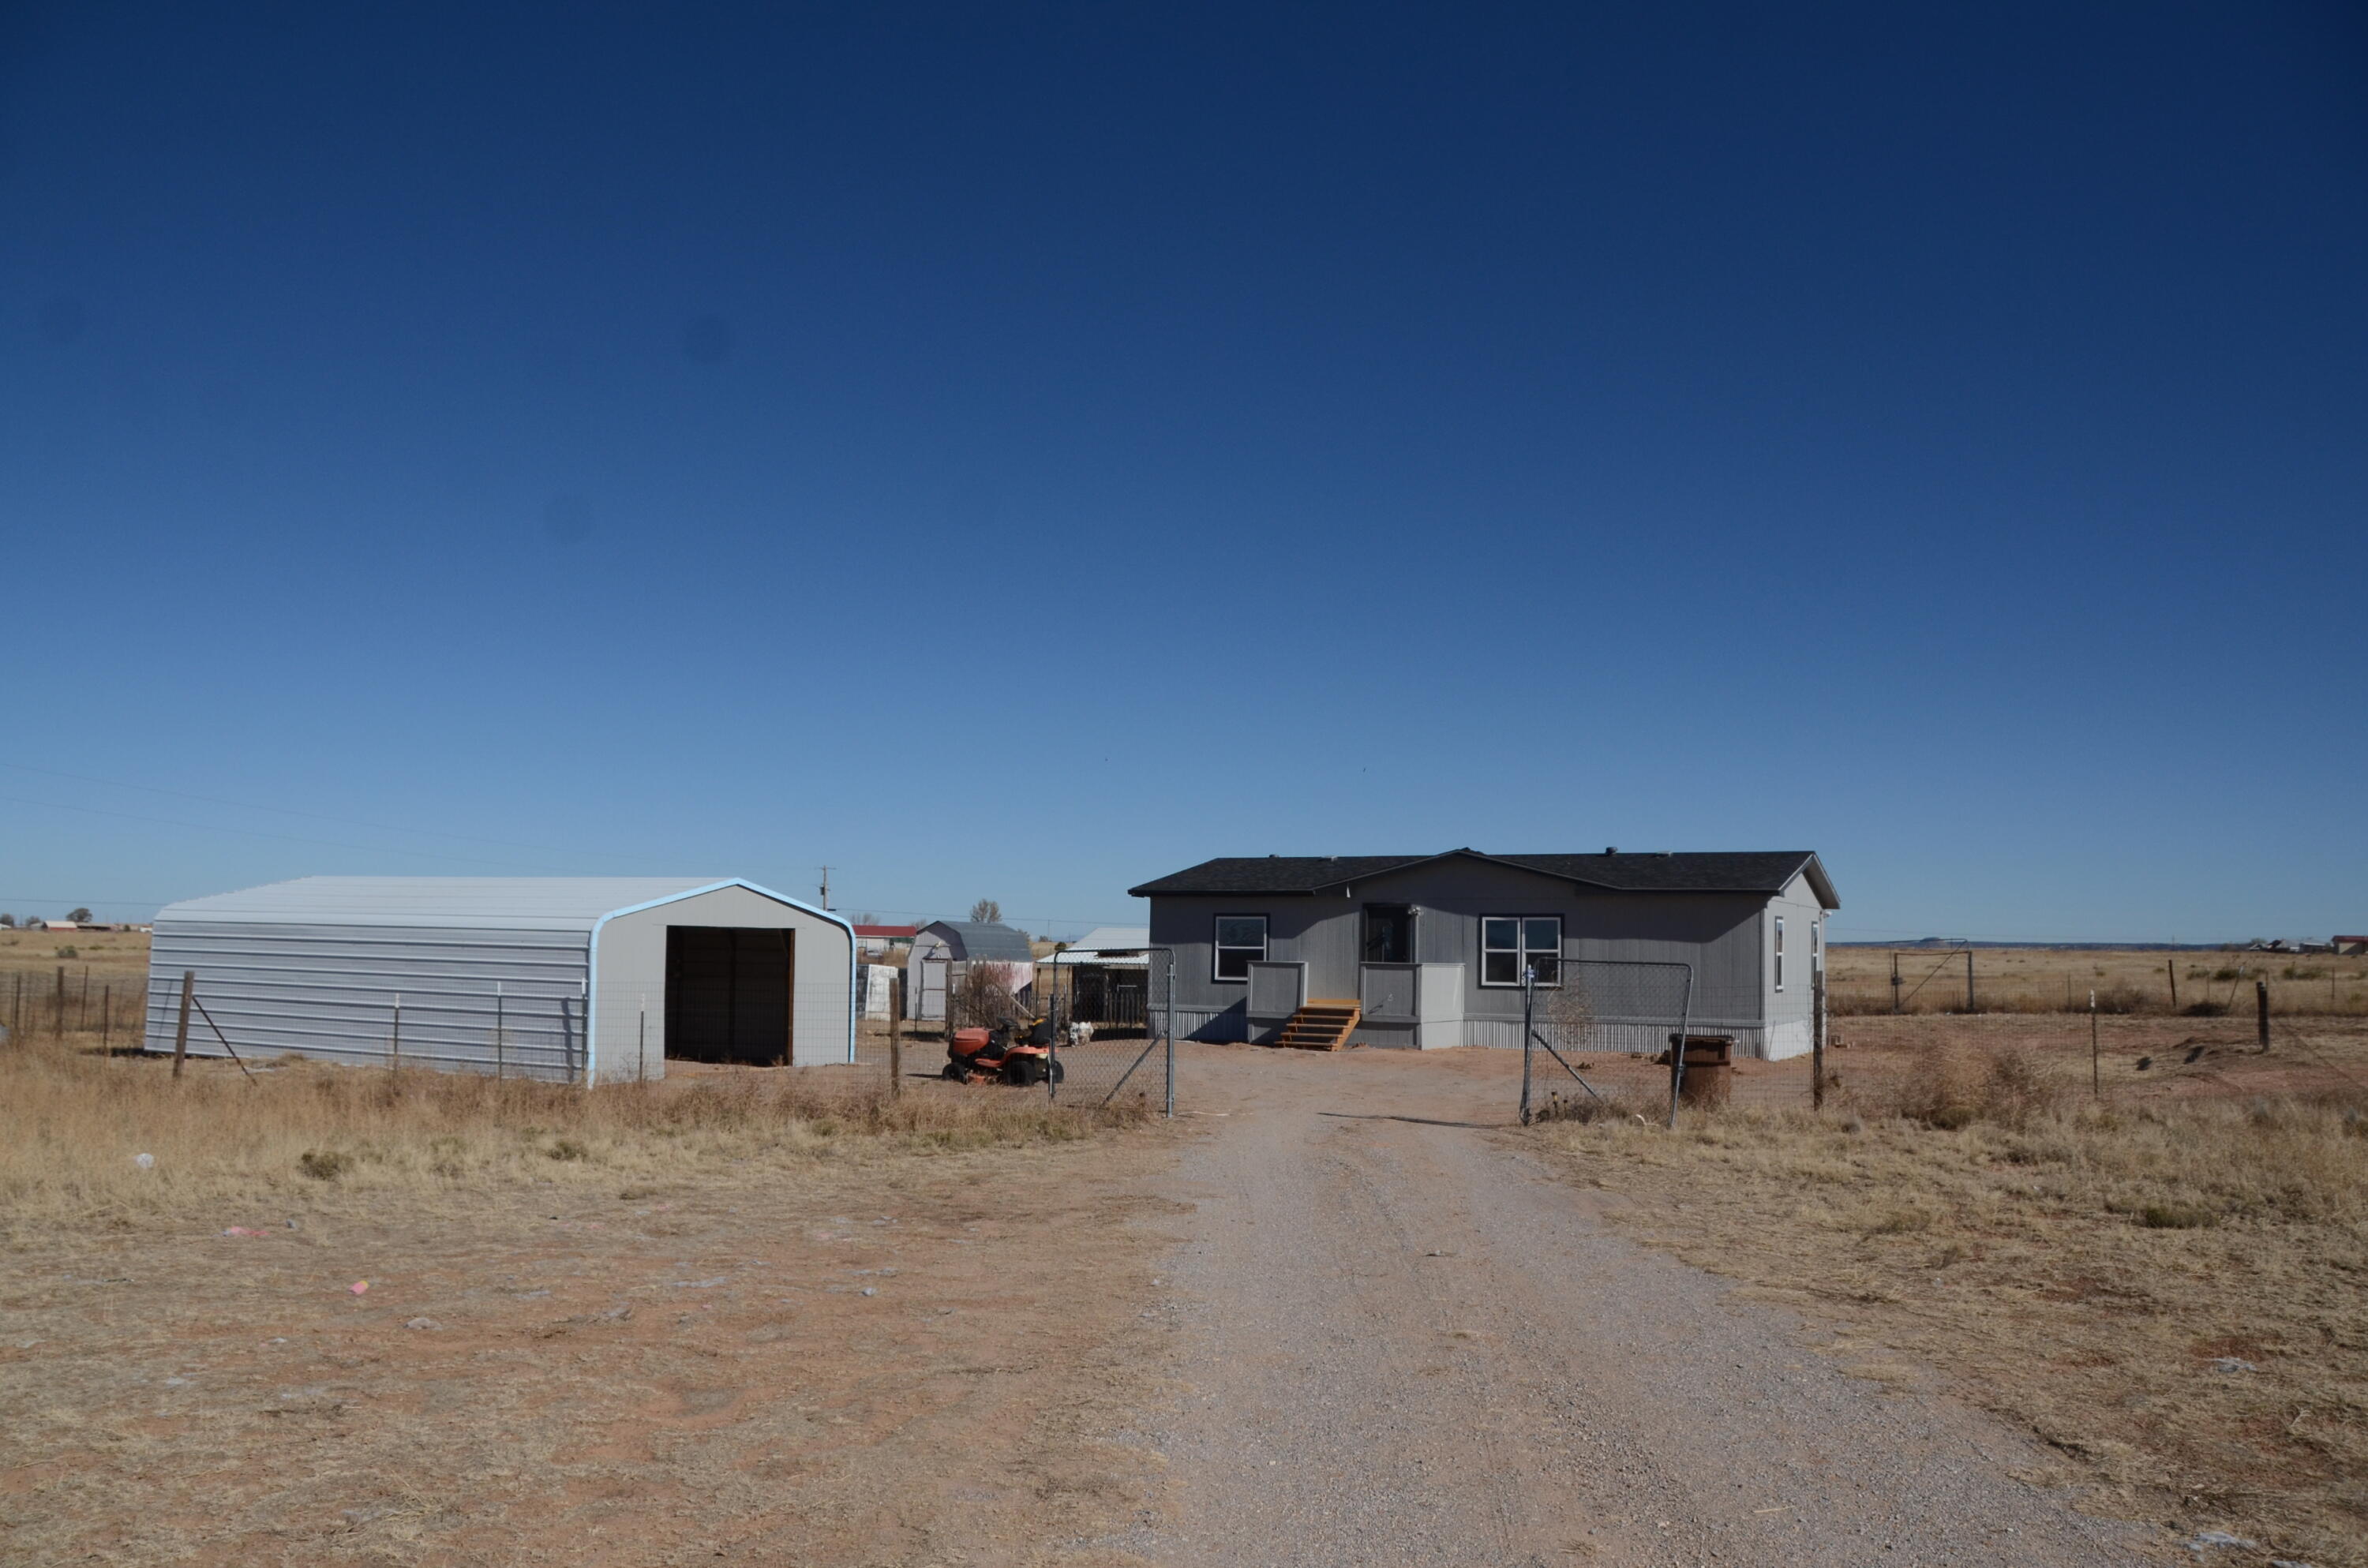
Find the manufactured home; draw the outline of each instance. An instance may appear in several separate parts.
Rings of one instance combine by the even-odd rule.
[[[1839,900],[1816,853],[1805,851],[1498,855],[1466,848],[1422,856],[1271,857],[1215,858],[1129,890],[1150,902],[1150,945],[1175,952],[1176,1031],[1194,1039],[1272,1043],[1312,1004],[1355,1004],[1355,1041],[1386,1047],[1520,1046],[1524,973],[1549,993],[1562,988],[1565,964],[1605,960],[1686,964],[1691,979],[1690,1028],[1734,1036],[1738,1054],[1774,1059],[1810,1051],[1815,983],[1824,970],[1825,921]]]

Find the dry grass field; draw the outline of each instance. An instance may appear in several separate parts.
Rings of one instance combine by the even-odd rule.
[[[1136,1223],[1156,1206],[1112,1192],[1161,1156],[1167,1129],[1053,1109],[1034,1095],[923,1084],[894,1101],[858,1069],[700,1072],[614,1090],[279,1062],[194,1062],[177,1084],[165,1061],[100,1053],[95,1033],[0,1047],[0,1527],[9,1562],[269,1563],[1107,1562],[1082,1541],[1154,1505],[1144,1456],[1102,1439],[1147,1369],[1116,1352],[1144,1301],[1157,1237]]]
[[[681,1073],[661,1085],[598,1089],[278,1062],[194,1062],[177,1085],[162,1061],[107,1053],[84,993],[137,994],[144,937],[0,937],[0,1002],[23,973],[40,997],[0,1062],[0,1521],[12,1561],[162,1562],[1108,1562],[1083,1540],[1163,1506],[1154,1464],[1110,1439],[1158,1369],[1124,1347],[1156,1293],[1155,1182],[1178,1129],[1057,1113],[1035,1096],[926,1084],[891,1103],[865,1070]],[[1518,1133],[1611,1194],[1619,1224],[1830,1329],[1832,1350],[1877,1381],[1944,1388],[2029,1427],[2061,1458],[2045,1481],[2088,1485],[2098,1510],[2256,1541],[2214,1561],[2368,1566],[2368,1020],[2351,1016],[2344,976],[2270,976],[2278,1008],[2267,1053],[2248,1008],[2193,1017],[2167,1000],[2091,1018],[2045,1009],[2048,967],[2136,990],[2162,956],[1984,951],[2005,1004],[2018,972],[2032,1010],[1836,1017],[1827,1110],[1691,1112],[1674,1134],[1614,1116]],[[133,1005],[108,1026],[119,1050]]]
[[[1878,1380],[1939,1384],[2030,1427],[2063,1458],[2054,1480],[2094,1486],[2098,1509],[2158,1523],[2186,1537],[2215,1528],[2259,1545],[2214,1554],[2218,1562],[2305,1561],[2324,1568],[2368,1563],[2368,1028],[2351,1019],[2283,1020],[2267,1056],[2252,1048],[2249,1020],[2119,1017],[2101,1020],[2095,1097],[2086,1019],[1921,1017],[1838,1020],[1837,1087],[1826,1112],[1691,1114],[1673,1135],[1614,1117],[1543,1130],[1577,1178],[1633,1199],[1618,1210],[1636,1233],[1830,1326],[1833,1349]]]
[[[2368,1016],[2368,958],[2275,953],[2074,949],[2044,948],[1972,949],[1976,1011],[2030,1013],[2087,1010],[2092,989],[2103,1012],[2203,1017],[2251,1015],[2256,980],[2269,983],[2273,1014]],[[1837,946],[1827,953],[1831,1012],[1849,1015],[1888,1014],[1892,1009],[1891,962],[1897,952],[1904,1013],[1965,1012],[1965,952],[1921,949],[1883,949]]]

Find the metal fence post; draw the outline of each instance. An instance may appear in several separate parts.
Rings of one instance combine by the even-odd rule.
[[[1520,1120],[1525,1127],[1532,1121],[1532,1042],[1534,1031],[1534,1006],[1535,976],[1533,967],[1525,966],[1523,971],[1522,1013],[1522,1057]]]
[[[400,1032],[402,1011],[400,993],[393,995],[390,1059],[390,1073],[400,1073]]]
[[[1826,1057],[1827,1037],[1826,982],[1824,971],[1820,969],[1813,974],[1812,998],[1813,1004],[1813,1109],[1823,1109],[1826,1096]]]
[[[2270,996],[2266,981],[2257,979],[2257,1030],[2260,1053],[2267,1053],[2270,1048]]]
[[[892,976],[888,1063],[891,1098],[901,1097],[903,1090],[902,1043],[903,975],[900,970]]]
[[[1043,1020],[1049,1026],[1048,1065],[1046,1079],[1049,1102],[1057,1103],[1059,1082],[1064,1071],[1060,1064],[1060,1040],[1063,1028],[1063,1002],[1061,987],[1063,968],[1057,961],[1053,965],[1050,980],[1039,983],[1045,987]]]
[[[1679,1026],[1671,1049],[1670,1100],[1668,1125],[1674,1130],[1681,1095],[1687,1039],[1691,1027],[1691,1004],[1693,978],[1692,965],[1686,963],[1683,994],[1679,1013]]]
[[[496,1016],[494,1035],[495,1051],[497,1081],[505,1076],[505,1006],[502,983],[496,982]]]
[[[1166,1070],[1166,1091],[1165,1116],[1171,1119],[1175,1114],[1176,1057],[1174,984],[1175,954],[1170,949],[1166,955],[1166,984],[1165,1017],[1162,1028],[1165,1040]]]
[[[195,976],[193,969],[184,972],[178,1015],[172,1076],[176,1080],[181,1078],[186,1060]]]

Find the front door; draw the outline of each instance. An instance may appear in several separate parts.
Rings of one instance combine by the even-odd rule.
[[[1362,961],[1368,963],[1409,963],[1414,961],[1414,915],[1411,906],[1405,904],[1365,904],[1362,913]]]

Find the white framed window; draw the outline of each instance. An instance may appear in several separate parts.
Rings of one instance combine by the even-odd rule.
[[[1773,970],[1774,990],[1780,994],[1783,991],[1785,983],[1784,967],[1785,954],[1784,940],[1785,937],[1784,916],[1774,916],[1773,925]]]
[[[1214,918],[1212,979],[1219,982],[1247,982],[1250,963],[1265,960],[1268,949],[1268,921],[1265,915],[1219,915]]]
[[[1524,968],[1533,969],[1538,985],[1558,986],[1562,940],[1562,922],[1560,916],[1482,916],[1481,921],[1481,983],[1485,986],[1520,986]]]

